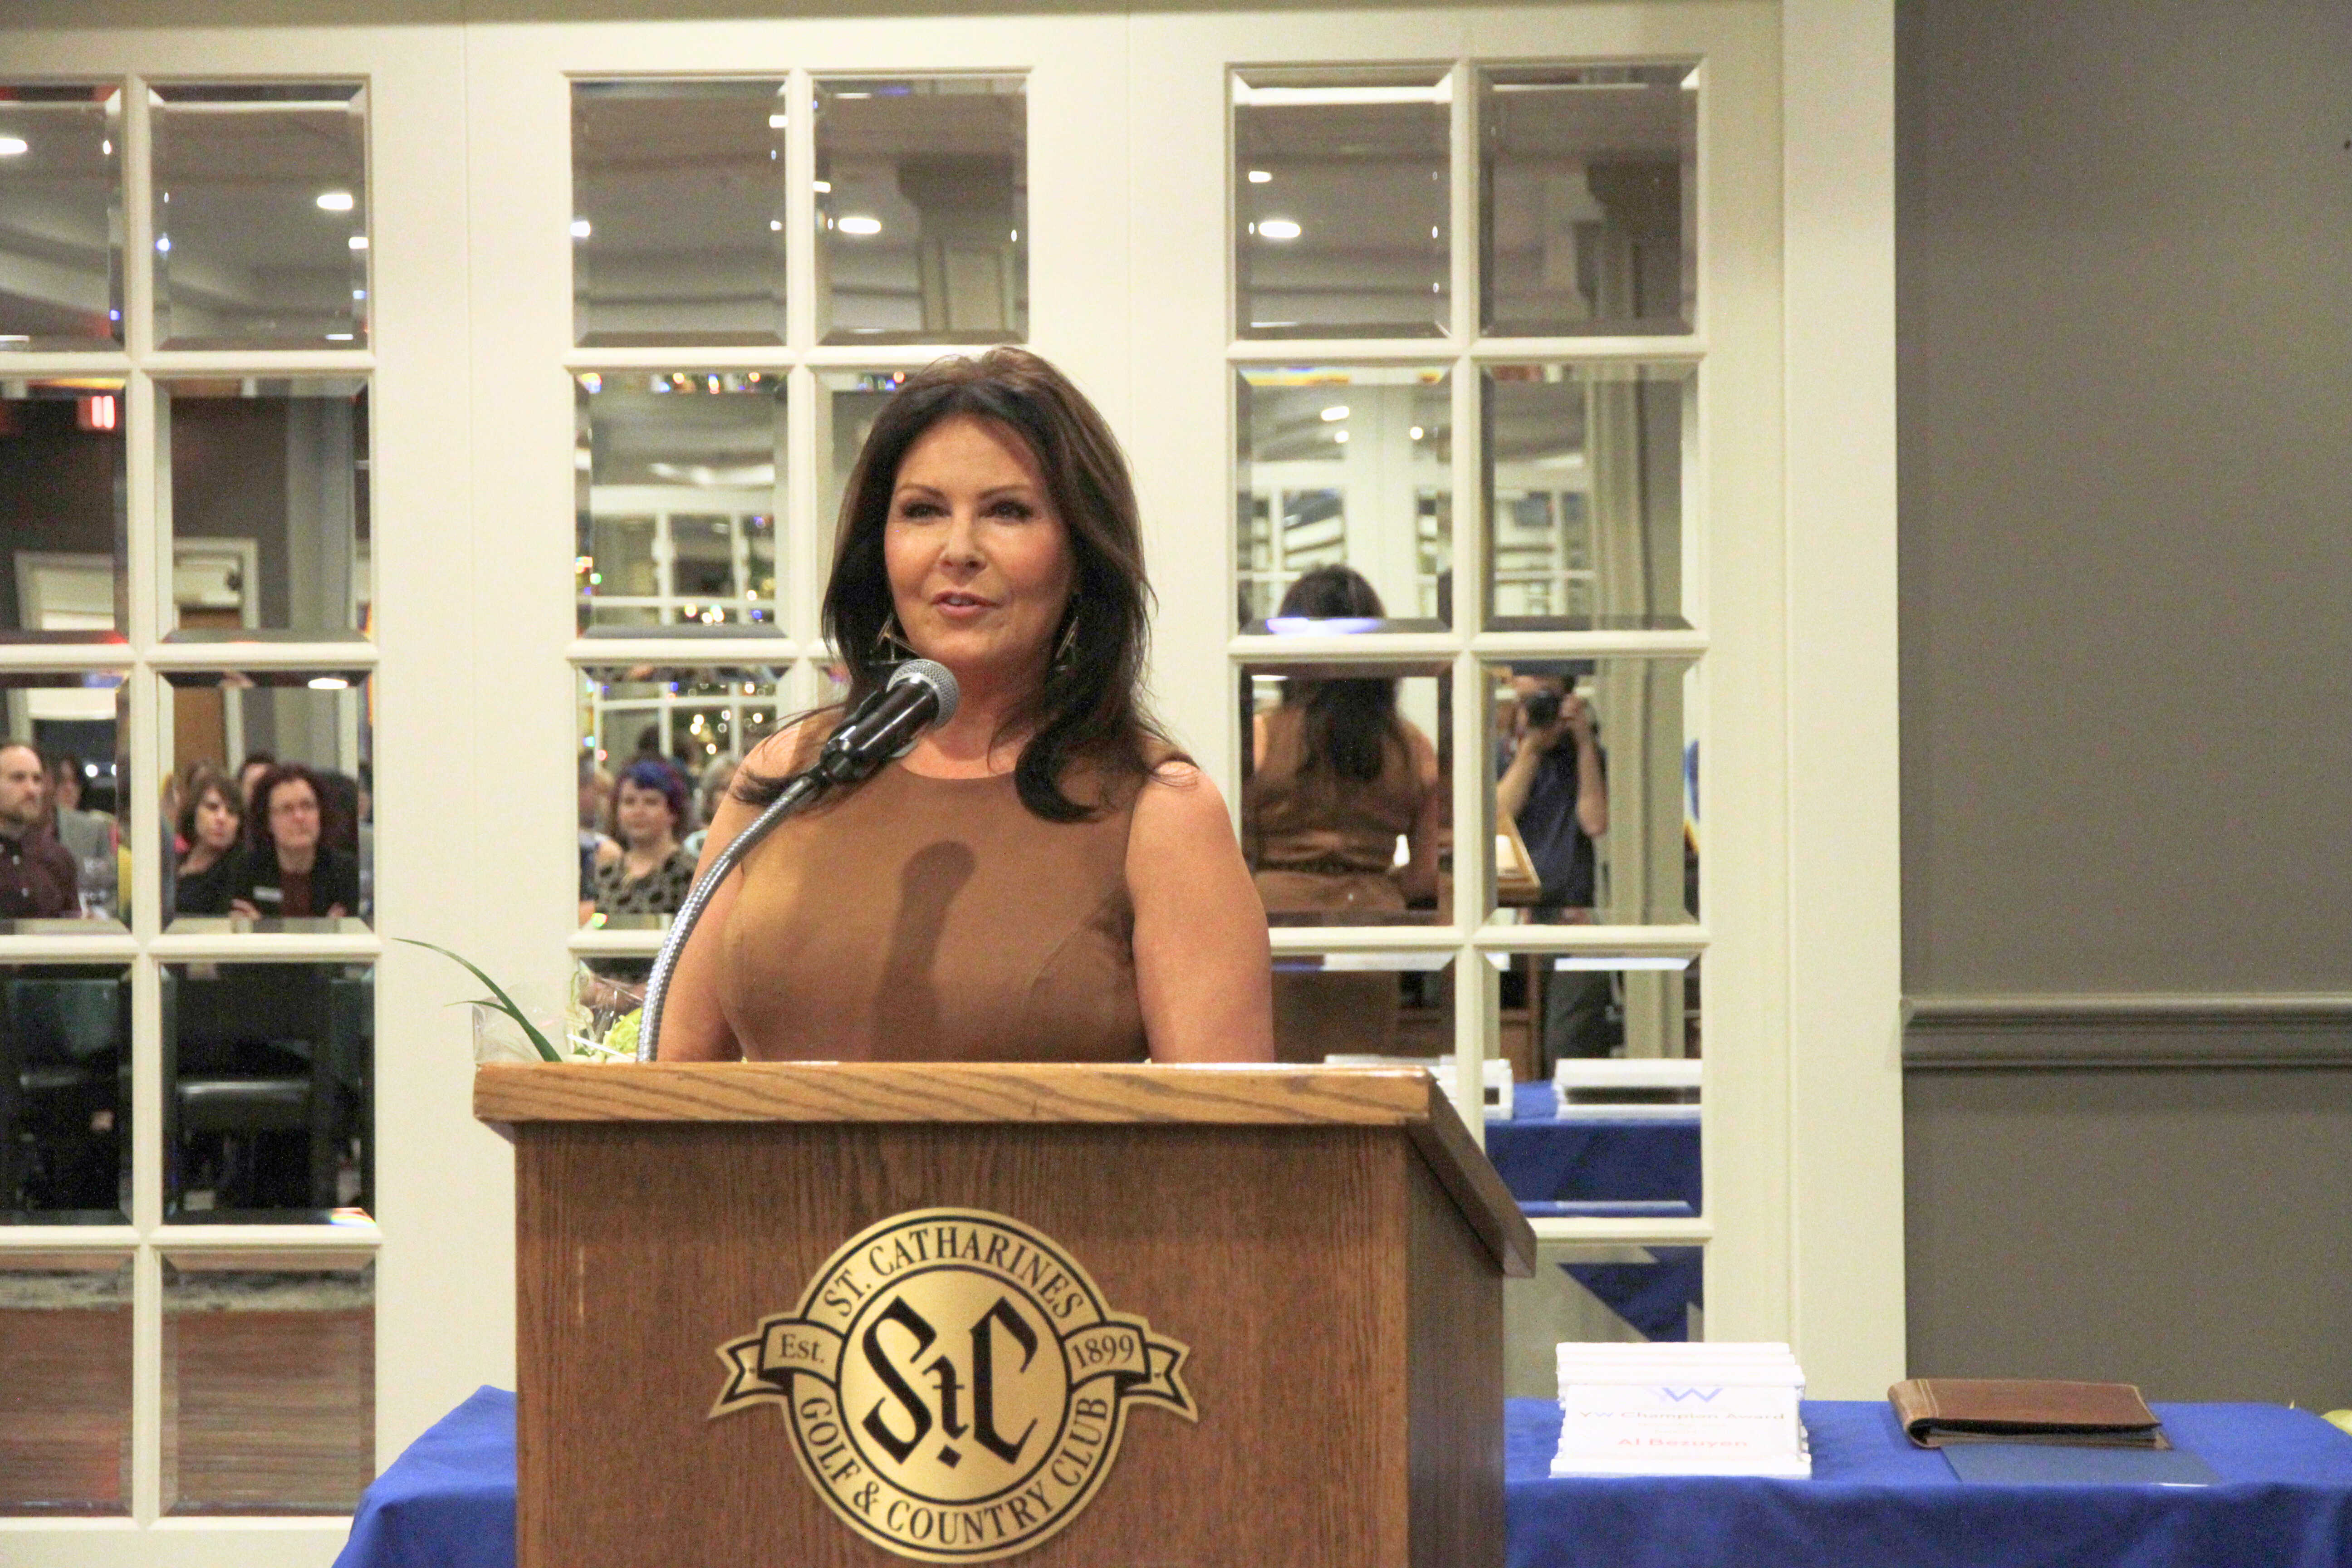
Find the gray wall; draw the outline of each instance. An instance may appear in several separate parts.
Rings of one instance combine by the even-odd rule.
[[[1915,1373],[2076,1373],[2138,1379],[2158,1397],[2266,1397],[2352,1404],[2352,1299],[2336,1265],[2352,1252],[2343,1177],[2352,1155],[2352,1070],[2347,1009],[2308,994],[2352,992],[2352,10],[2342,0],[1902,0],[1897,16],[1906,988],[1921,1010],[1906,1039],[1910,1333]],[[2191,1028],[2158,993],[2208,999]]]

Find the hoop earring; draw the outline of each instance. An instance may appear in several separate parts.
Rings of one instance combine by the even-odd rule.
[[[875,648],[890,663],[916,657],[915,651],[906,640],[897,620],[894,606],[888,611],[875,640]],[[887,650],[897,649],[895,656]]]
[[[1055,673],[1066,673],[1075,666],[1076,637],[1078,625],[1078,616],[1074,608],[1051,662],[1051,668]]]

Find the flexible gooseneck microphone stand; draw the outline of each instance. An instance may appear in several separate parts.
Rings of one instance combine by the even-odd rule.
[[[908,752],[923,731],[947,721],[955,712],[960,695],[954,677],[945,667],[928,659],[913,659],[898,665],[873,702],[878,703],[901,687],[922,686],[933,698],[928,710],[915,707],[879,726],[870,734],[859,732],[862,713],[851,715],[826,742],[814,765],[787,780],[781,794],[754,822],[725,847],[685,899],[662,945],[650,975],[641,1017],[636,1060],[657,1060],[658,1034],[667,990],[678,960],[698,921],[727,877],[781,823],[838,787],[855,787],[888,762]]]

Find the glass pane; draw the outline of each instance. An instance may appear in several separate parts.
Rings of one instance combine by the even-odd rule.
[[[739,761],[784,719],[782,668],[773,667],[627,668],[593,666],[580,668],[576,731],[580,739],[580,920],[614,929],[657,929],[683,900],[707,824],[723,798]]]
[[[1704,1247],[1539,1242],[1535,1277],[1504,1281],[1506,1397],[1557,1400],[1559,1396],[1557,1347],[1563,1342],[1680,1342],[1704,1340]]]
[[[1432,630],[1450,624],[1452,580],[1451,395],[1447,372],[1441,366],[1349,367],[1304,366],[1242,369],[1236,380],[1238,614],[1247,631]],[[1302,576],[1335,565],[1348,569],[1352,579],[1324,571],[1302,589]]]
[[[0,378],[0,641],[119,641],[125,624],[126,482],[123,383],[110,378]],[[5,230],[9,209],[0,205],[0,230]]]
[[[0,671],[0,932],[38,931],[46,921],[106,921],[118,931],[130,864],[121,831],[120,782],[129,777],[127,688],[120,671]]]
[[[584,81],[572,84],[573,205],[572,221],[575,339],[583,345],[782,343],[785,334],[785,84],[768,79]]]
[[[0,1251],[0,1514],[127,1515],[130,1511],[132,1379],[132,1264],[127,1255]]]
[[[163,770],[177,785],[167,802],[175,829],[173,875],[166,879],[164,908],[174,930],[189,930],[188,921],[236,918],[258,923],[238,929],[322,931],[360,928],[373,917],[372,737],[374,689],[366,670],[170,671],[163,724]],[[208,838],[218,824],[199,814],[205,796],[196,783],[198,763],[235,781],[240,826],[232,848],[224,849]]]
[[[1697,920],[1699,888],[1695,673],[1688,658],[1570,658],[1489,665],[1493,767],[1498,788],[1496,900],[1519,919],[1536,923],[1679,924]]]
[[[368,340],[366,96],[360,83],[168,86],[152,89],[156,338],[166,348],[364,346]]]
[[[12,964],[0,967],[0,1215],[8,1224],[126,1224],[130,1203],[130,979],[119,965]]]
[[[1696,246],[1697,71],[1687,65],[1509,68],[1481,70],[1478,108],[1482,132],[1484,329],[1491,335],[1682,333],[1692,330],[1696,279]]]
[[[169,436],[168,504],[173,552],[166,626],[173,641],[250,640],[257,630],[320,640],[365,635],[373,604],[367,384],[357,378],[247,378],[159,383],[158,409]]]
[[[1454,968],[1448,954],[1433,952],[1347,952],[1326,953],[1276,953],[1273,962],[1274,1021],[1277,1060],[1313,1063],[1391,1059],[1431,1065],[1442,1075],[1454,1047]]]
[[[259,1268],[252,1251],[216,1256],[189,1251],[166,1254],[163,1261],[163,1503],[166,1515],[350,1513],[373,1473],[373,1265],[368,1257],[327,1252],[292,1253]]]
[[[174,963],[163,969],[165,1209],[175,1223],[324,1223],[342,1213],[363,1213],[373,1208],[373,970],[363,963]]]
[[[1025,83],[1023,77],[951,76],[879,79],[819,79],[816,85],[815,200],[820,334],[825,342],[1017,342],[1028,336]]]
[[[1351,664],[1244,668],[1238,690],[1245,737],[1241,813],[1243,845],[1271,923],[1278,925],[1442,923],[1450,920],[1451,809],[1448,684],[1441,667]]]
[[[0,86],[0,249],[11,261],[0,284],[0,350],[108,349],[121,342],[121,219],[117,146],[121,140],[121,89],[111,83]]]
[[[576,574],[577,625],[582,635],[636,636],[658,629],[718,628],[720,636],[777,630],[780,596],[778,521],[783,514],[786,384],[783,372],[678,372],[583,373],[575,377]]]
[[[1491,952],[1499,983],[1498,1049],[1514,1066],[1517,1115],[1539,1120],[1583,1114],[1643,1117],[1670,1114],[1663,1107],[1696,1107],[1696,1061],[1701,1055],[1699,962],[1696,957],[1576,952]],[[1684,1064],[1648,1069],[1640,1064]]]
[[[1589,366],[1530,363],[1489,366],[1484,374],[1485,470],[1489,525],[1487,625],[1493,630],[1685,628],[1683,565],[1696,520],[1694,499],[1685,490],[1685,433],[1696,429],[1695,366]]]
[[[839,519],[844,494],[859,456],[881,408],[906,381],[909,373],[899,371],[835,371],[819,373],[818,450],[821,464],[818,527],[828,546]]]
[[[1241,338],[1443,336],[1450,319],[1450,76],[1439,68],[1245,68],[1233,78],[1237,331]]]

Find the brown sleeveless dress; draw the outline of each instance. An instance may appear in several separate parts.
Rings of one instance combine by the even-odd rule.
[[[1041,1061],[1120,1062],[1147,1057],[1132,953],[1133,914],[1124,874],[1134,795],[1093,821],[1060,825],[1037,818],[1022,805],[1013,776],[950,780],[919,775],[894,763],[856,789],[784,823],[747,858],[721,947],[721,1007],[747,1059]]]

